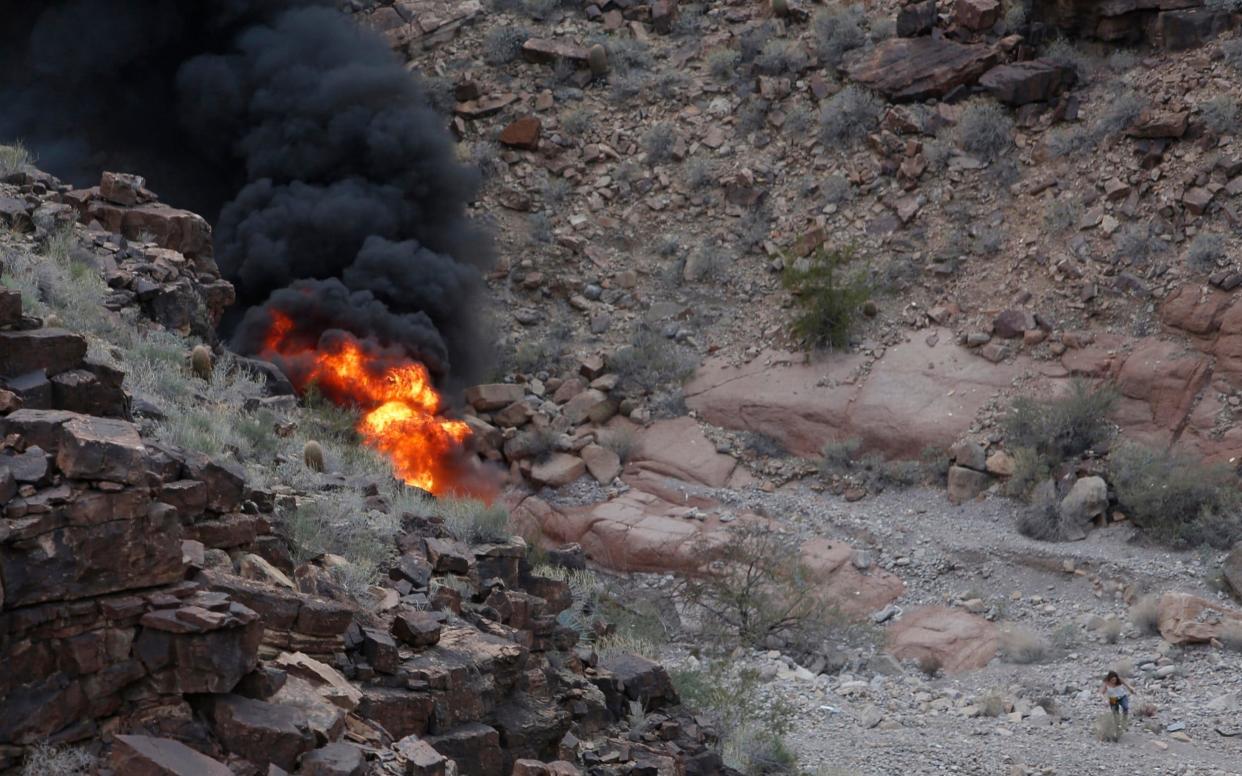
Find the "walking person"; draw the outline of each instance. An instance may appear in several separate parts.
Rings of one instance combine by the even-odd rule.
[[[1100,694],[1107,699],[1115,719],[1120,717],[1119,721],[1122,727],[1128,724],[1130,694],[1136,692],[1132,686],[1115,671],[1109,671],[1100,690]]]

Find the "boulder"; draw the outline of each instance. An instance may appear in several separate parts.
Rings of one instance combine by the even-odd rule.
[[[425,741],[417,736],[408,736],[395,742],[393,749],[405,760],[404,776],[445,776],[448,760]]]
[[[477,385],[466,389],[464,393],[465,400],[478,411],[487,412],[501,409],[513,403],[521,400],[525,394],[523,387],[516,384],[504,384],[498,383]]]
[[[407,645],[417,648],[433,646],[439,641],[445,615],[440,612],[434,612],[419,610],[410,610],[399,613],[391,625],[391,631],[393,635]]]
[[[367,772],[367,762],[362,750],[353,744],[342,742],[334,742],[303,756],[299,772],[300,776],[364,776]]]
[[[1189,121],[1189,111],[1165,111],[1145,110],[1134,124],[1126,130],[1125,134],[1133,138],[1156,139],[1162,138],[1179,139],[1185,134]]]
[[[1222,564],[1222,574],[1236,597],[1242,598],[1242,543],[1233,547]]]
[[[953,446],[950,452],[956,465],[979,471],[984,471],[986,467],[986,451],[982,445],[972,440],[962,440]]]
[[[985,472],[954,465],[950,467],[948,474],[947,487],[948,498],[951,503],[960,504],[975,498],[989,487],[992,478]]]
[[[722,487],[728,482],[736,467],[736,460],[717,451],[714,444],[707,438],[694,418],[681,417],[676,419],[657,421],[643,431],[634,448],[632,459],[638,467],[658,474],[713,487]]]
[[[954,20],[960,26],[971,31],[983,31],[991,29],[1000,20],[1001,6],[999,0],[955,0],[954,9]]]
[[[598,482],[606,485],[612,482],[620,475],[622,467],[620,458],[616,453],[609,449],[597,444],[590,444],[583,448],[580,453],[587,469]]]
[[[223,764],[175,740],[141,735],[119,735],[114,738],[110,761],[112,768],[118,776],[232,776],[233,772]]]
[[[922,0],[918,2],[911,2],[904,5],[899,9],[896,20],[896,34],[901,37],[914,37],[929,34],[935,25],[936,21],[936,0]]]
[[[501,749],[499,735],[495,729],[484,724],[476,722],[471,722],[438,735],[427,737],[426,741],[438,752],[454,760],[457,764],[459,772],[476,776],[506,776],[504,754]]]
[[[673,706],[679,703],[678,696],[664,667],[655,662],[637,655],[622,653],[615,653],[600,660],[600,666],[611,673],[620,684],[620,689],[629,700],[641,703],[644,709],[654,709],[666,706]]]
[[[1060,502],[1060,514],[1062,522],[1077,526],[1084,532],[1088,530],[1093,520],[1106,512],[1108,505],[1108,491],[1106,482],[1099,476],[1089,476],[1078,479]]]
[[[86,354],[87,344],[84,337],[58,328],[41,328],[32,330],[0,331],[0,377],[14,377],[41,369],[50,377],[81,365]]]
[[[523,57],[529,61],[537,63],[553,63],[563,60],[579,66],[586,66],[589,58],[589,53],[586,48],[563,40],[532,38],[523,43],[522,52]]]
[[[996,64],[998,55],[993,47],[981,44],[962,44],[943,38],[924,36],[911,38],[890,38],[869,49],[860,48],[846,57],[846,69],[851,80],[879,92],[893,101],[913,101],[943,96],[957,87],[972,84]]]
[[[503,129],[498,138],[500,144],[513,148],[524,150],[534,151],[538,149],[542,127],[540,119],[535,116],[524,116],[513,121]]]
[[[56,459],[57,466],[66,477],[73,479],[109,481],[137,485],[146,479],[145,463],[147,452],[135,426],[123,420],[78,415],[64,423]]]
[[[560,487],[573,482],[583,475],[586,470],[586,465],[582,459],[568,453],[554,453],[545,460],[537,463],[531,468],[531,479],[537,484],[552,487]]]
[[[102,175],[99,189],[101,197],[110,202],[124,206],[136,206],[140,201],[153,199],[145,189],[146,182],[144,178],[137,175],[104,171]]]
[[[20,291],[0,287],[0,326],[6,326],[18,323],[22,316],[22,303]]]
[[[1013,309],[1009,309],[999,313],[992,321],[992,334],[1004,339],[1011,339],[1023,337],[1024,332],[1037,328],[1035,317],[1029,311]]]
[[[933,606],[919,608],[907,613],[889,628],[887,650],[901,660],[931,661],[950,673],[985,667],[996,653],[999,639],[995,626],[983,618],[959,609]]]
[[[1073,85],[1076,79],[1076,73],[1072,68],[1047,59],[1038,59],[1028,61],[1010,63],[991,68],[980,79],[980,85],[999,101],[1012,106],[1018,106],[1038,102],[1049,102],[1060,93]]]
[[[289,771],[295,770],[300,755],[314,748],[315,740],[304,712],[292,707],[274,704],[233,695],[216,695],[207,700],[208,714],[216,736],[225,750],[257,764],[273,763]]]
[[[1204,643],[1220,639],[1223,632],[1242,630],[1242,612],[1224,607],[1201,597],[1179,592],[1169,592],[1162,595],[1157,603],[1157,620],[1159,631],[1164,640],[1172,644],[1195,643]]]

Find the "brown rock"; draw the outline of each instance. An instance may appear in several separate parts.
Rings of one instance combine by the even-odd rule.
[[[1012,106],[1018,106],[1036,102],[1048,102],[1061,92],[1074,84],[1076,77],[1074,69],[1046,59],[1038,59],[1024,62],[1016,62],[997,66],[987,71],[980,79],[979,83],[998,100]]]
[[[1184,193],[1182,201],[1187,211],[1194,215],[1200,215],[1204,214],[1214,198],[1213,192],[1205,188],[1199,187],[1192,187]]]
[[[145,179],[137,175],[104,171],[102,175],[100,185],[100,195],[110,202],[124,206],[134,206],[144,199],[143,190],[146,184]]]
[[[947,494],[950,501],[955,504],[960,504],[973,499],[989,487],[992,478],[986,473],[955,465],[949,468],[947,487]]]
[[[600,484],[610,484],[621,472],[621,462],[619,456],[611,450],[596,444],[590,444],[583,448],[580,453],[588,471]]]
[[[42,328],[22,331],[0,331],[0,376],[14,377],[38,370],[44,370],[49,377],[80,366],[86,354],[86,341],[84,337],[56,328]]]
[[[565,453],[554,453],[547,460],[535,463],[531,470],[531,478],[535,483],[552,487],[559,487],[570,483],[576,480],[586,472],[586,466],[584,461],[576,456]]]
[[[138,485],[146,479],[145,463],[147,452],[134,424],[119,420],[86,416],[79,416],[64,423],[56,459],[57,466],[65,476],[72,479],[105,480]]]
[[[986,464],[986,471],[990,474],[1000,477],[1007,477],[1012,476],[1015,470],[1016,464],[1015,460],[1012,455],[1002,450],[998,450],[987,457]]]
[[[522,50],[523,57],[529,61],[539,63],[554,63],[559,60],[566,60],[578,66],[586,66],[589,58],[588,50],[583,47],[560,40],[534,38],[526,41],[523,45]]]
[[[602,424],[612,417],[617,411],[617,403],[601,391],[594,389],[588,389],[578,394],[561,408],[562,416],[573,426],[579,425],[588,419],[597,424]]]
[[[1206,643],[1219,638],[1224,630],[1242,628],[1242,612],[1224,607],[1200,597],[1180,592],[1168,592],[1161,596],[1157,605],[1157,620],[1161,636],[1171,644],[1196,643]]]
[[[1126,135],[1135,138],[1162,138],[1179,139],[1184,135],[1189,123],[1189,113],[1185,111],[1178,112],[1168,111],[1156,111],[1146,110],[1133,125],[1126,130]]]
[[[20,291],[0,287],[0,327],[18,323],[22,317],[22,303]]]
[[[957,24],[966,29],[977,31],[984,31],[992,28],[1000,18],[1001,7],[998,0],[955,0],[954,9],[954,17]]]
[[[426,647],[435,645],[440,639],[444,614],[435,612],[411,610],[400,613],[393,621],[391,628],[392,634],[406,644],[418,648]]]
[[[1038,328],[1035,319],[1029,311],[1010,309],[1002,312],[995,317],[992,324],[992,333],[1004,339],[1010,339],[1022,337],[1025,331]]]
[[[638,467],[651,472],[713,487],[725,486],[736,467],[736,459],[717,452],[714,444],[709,441],[694,418],[683,417],[676,419],[656,422],[642,432],[632,454],[632,459]]]
[[[367,762],[362,750],[352,744],[344,742],[333,742],[302,757],[300,770],[297,772],[302,776],[364,776],[367,772]]]
[[[996,653],[999,641],[995,626],[982,618],[959,609],[942,607],[924,607],[908,612],[889,629],[887,650],[900,660],[932,661],[949,673],[980,668],[986,665]]]
[[[535,116],[524,116],[510,123],[500,134],[498,140],[503,145],[514,148],[533,151],[537,150],[542,129],[540,119]]]
[[[890,38],[870,49],[860,49],[846,57],[846,68],[851,80],[881,93],[894,101],[910,101],[943,96],[957,86],[972,84],[997,62],[995,49],[981,44],[960,44],[942,37]]]
[[[525,395],[522,386],[514,384],[486,384],[474,386],[465,390],[464,395],[466,401],[477,410],[487,412],[500,409],[522,399]]]
[[[896,22],[896,34],[901,37],[914,37],[930,33],[936,22],[936,0],[922,0],[918,2],[910,2],[903,5],[899,8]]]
[[[611,673],[620,684],[620,689],[629,700],[639,702],[647,709],[654,709],[666,706],[676,706],[679,702],[679,698],[665,669],[660,664],[637,655],[621,653],[615,653],[601,659],[600,666]]]
[[[234,695],[221,695],[210,698],[208,711],[215,733],[225,750],[255,763],[273,763],[291,772],[295,769],[300,756],[314,747],[314,739],[304,712],[288,706],[278,705]]]
[[[110,764],[118,776],[232,776],[232,771],[220,762],[208,757],[176,740],[139,735],[119,735],[114,738]]]
[[[393,748],[405,761],[404,776],[445,776],[448,760],[440,754],[429,744],[416,736],[411,735],[397,741]]]

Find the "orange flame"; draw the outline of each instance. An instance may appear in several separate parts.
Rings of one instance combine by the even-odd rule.
[[[454,477],[454,467],[471,432],[465,422],[440,417],[441,398],[434,388],[428,371],[422,364],[407,360],[393,364],[369,354],[353,339],[343,339],[328,349],[313,349],[290,342],[289,337],[295,325],[286,314],[272,310],[272,325],[265,341],[264,354],[309,361],[308,369],[296,377],[300,391],[312,383],[337,401],[348,400],[358,405],[363,413],[356,429],[365,443],[390,459],[398,477],[408,484],[438,495],[459,490]]]

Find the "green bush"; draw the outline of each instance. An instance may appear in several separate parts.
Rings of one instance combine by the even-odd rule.
[[[1111,452],[1109,463],[1109,476],[1123,510],[1146,535],[1159,542],[1179,547],[1205,545],[1225,550],[1242,536],[1242,528],[1236,515],[1239,504],[1237,476],[1226,467],[1208,465],[1194,458],[1171,452],[1157,450],[1127,442]]]
[[[1113,426],[1108,420],[1120,396],[1111,385],[1104,384],[1094,387],[1086,380],[1074,379],[1066,396],[1049,399],[1019,397],[1014,400],[1004,422],[1007,446],[1012,449],[1029,448],[1041,457],[1058,463],[1077,456],[1109,440],[1113,433]]]
[[[834,67],[840,65],[845,54],[866,44],[867,38],[864,26],[866,20],[864,8],[860,5],[843,6],[833,3],[815,13],[811,22],[813,36],[821,61]]]
[[[802,261],[795,262],[785,269],[783,283],[794,295],[794,303],[801,311],[794,321],[792,328],[795,335],[813,347],[845,348],[861,307],[870,298],[870,289],[866,281],[865,272],[857,271],[843,278],[845,266],[853,259],[852,249],[828,251],[821,246],[802,267]]]
[[[295,562],[301,563],[328,553],[340,555],[348,564],[334,569],[338,582],[353,596],[362,597],[368,586],[375,583],[390,567],[396,555],[396,538],[400,532],[400,518],[369,509],[359,490],[346,489],[326,492],[299,499],[296,507],[281,511],[278,529],[290,546]]]

